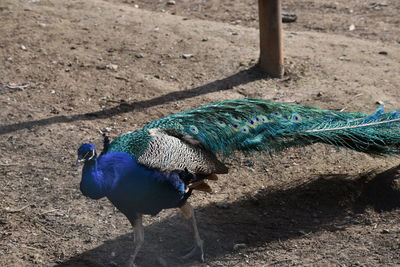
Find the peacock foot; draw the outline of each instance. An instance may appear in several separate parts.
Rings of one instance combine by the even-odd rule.
[[[203,241],[201,240],[202,241],[198,243],[200,244],[195,244],[193,247],[188,253],[181,257],[182,260],[186,260],[194,258],[198,259],[202,262],[204,262],[204,256],[203,245]]]

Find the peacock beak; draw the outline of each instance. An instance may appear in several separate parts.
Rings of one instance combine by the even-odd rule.
[[[78,164],[84,163],[85,159],[83,158],[78,158],[75,163],[75,165],[80,165]]]
[[[82,165],[80,164],[84,163],[85,159],[81,157],[78,156],[78,158],[74,163],[73,165],[75,166]]]

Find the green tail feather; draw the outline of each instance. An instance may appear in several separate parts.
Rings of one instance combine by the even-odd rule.
[[[171,129],[182,134],[191,135],[201,142],[206,150],[227,155],[236,150],[243,151],[258,151],[262,150],[274,152],[293,146],[302,146],[317,142],[321,142],[353,149],[369,153],[378,154],[399,153],[400,137],[400,120],[397,112],[385,113],[382,108],[371,115],[360,113],[340,112],[316,109],[311,107],[283,104],[270,101],[254,99],[241,99],[224,101],[215,103],[180,113],[171,115],[148,124],[141,130],[123,135],[111,143],[112,150],[117,150],[129,140],[141,136],[134,142],[130,142],[132,154],[139,155],[145,147],[143,137],[148,129],[155,128]],[[143,143],[132,146],[136,142]]]

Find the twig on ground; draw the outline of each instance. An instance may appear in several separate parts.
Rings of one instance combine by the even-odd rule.
[[[12,209],[8,207],[5,208],[5,211],[11,213],[15,213],[23,211],[25,209],[31,205],[32,204],[27,204],[29,205],[26,205],[18,209]]]
[[[28,83],[24,83],[26,84],[18,85],[11,85],[9,84],[5,86],[6,88],[13,89],[19,89],[21,90],[26,88],[30,86],[30,84]]]

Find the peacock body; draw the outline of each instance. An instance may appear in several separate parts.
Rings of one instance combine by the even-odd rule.
[[[182,173],[176,171],[169,173],[154,172],[152,170],[138,164],[129,154],[118,152],[104,154],[95,160],[94,158],[86,163],[83,168],[83,177],[80,187],[83,194],[93,199],[98,199],[107,196],[114,205],[131,220],[135,219],[136,213],[148,214],[155,215],[163,209],[177,207],[185,198],[185,188]],[[85,148],[94,149],[94,146],[90,144],[84,144]]]
[[[193,212],[187,200],[194,189],[210,192],[211,188],[204,180],[216,178],[215,174],[227,173],[228,169],[218,158],[229,156],[235,151],[245,152],[262,151],[274,153],[293,146],[302,146],[320,142],[377,155],[400,153],[400,119],[397,111],[385,112],[382,107],[372,114],[323,110],[311,107],[285,104],[256,99],[240,99],[219,102],[168,116],[150,123],[138,130],[124,134],[116,138],[110,143],[105,138],[105,144],[102,154],[98,157],[92,144],[83,144],[78,151],[78,160],[85,162],[82,175],[81,190],[85,195],[96,199],[105,196],[122,212],[128,217],[135,229],[136,247],[130,263],[132,263],[143,241],[143,228],[141,224],[141,214],[156,215],[161,209],[180,207],[187,218],[191,218],[195,241],[195,246],[188,256],[200,251],[203,260],[202,241],[199,236]]]

